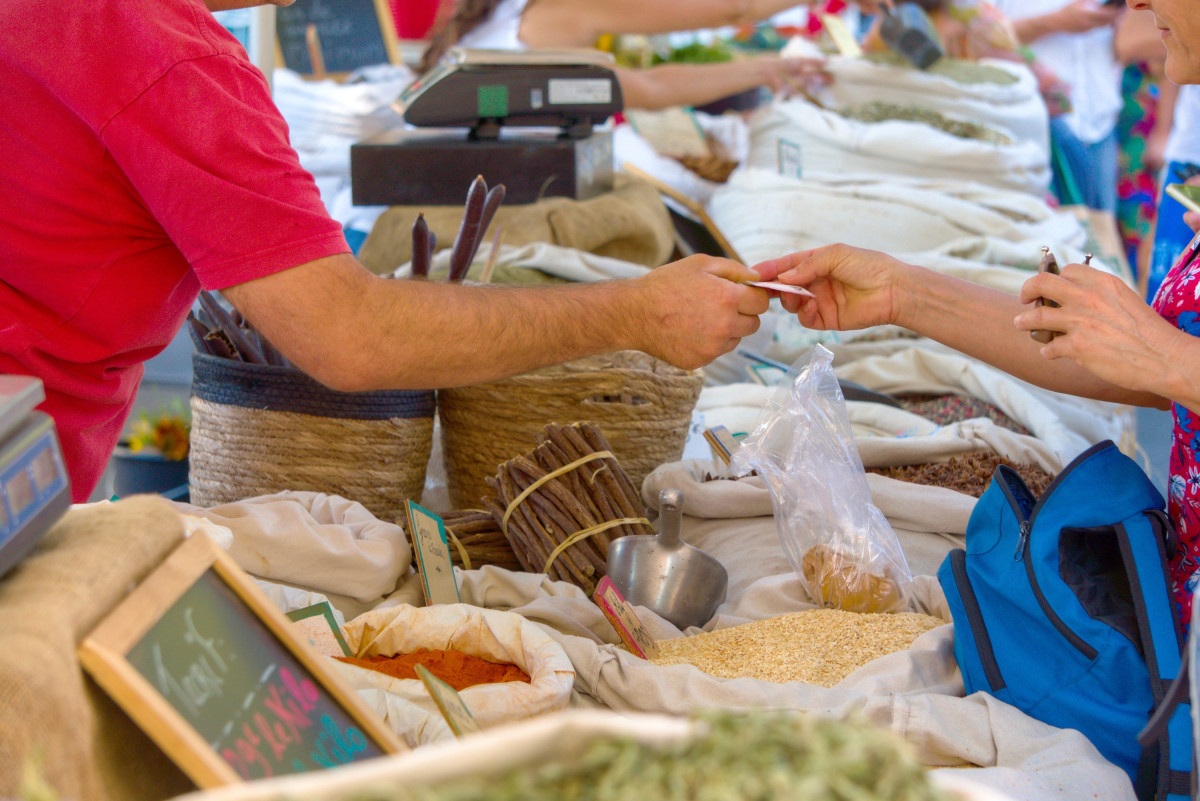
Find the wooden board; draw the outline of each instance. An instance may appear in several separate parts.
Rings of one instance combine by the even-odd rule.
[[[401,64],[401,54],[390,9],[386,0],[298,0],[292,5],[279,7],[276,12],[276,33],[278,45],[278,60],[280,64],[303,75],[323,77],[325,72],[337,75],[343,75],[361,67],[384,63]],[[319,45],[320,61],[312,58],[310,53],[311,25]]]
[[[625,162],[621,169],[625,172],[651,184],[663,195],[677,202],[697,219],[720,248],[728,259],[743,262],[733,246],[719,229],[701,204],[694,199],[687,196],[678,190],[630,163]]]
[[[205,535],[196,533],[182,544],[84,639],[79,648],[80,662],[95,680],[199,787],[205,788],[276,775],[309,771],[406,750],[405,746],[330,668],[326,660],[295,634],[289,621],[238,566]]]

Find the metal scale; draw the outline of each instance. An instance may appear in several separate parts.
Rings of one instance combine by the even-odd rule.
[[[26,376],[0,375],[0,578],[19,563],[70,504],[70,486],[53,419],[34,408],[46,398],[40,379]]]
[[[442,62],[408,87],[394,104],[408,125],[426,130],[399,130],[350,146],[352,198],[354,205],[461,205],[475,175],[483,175],[489,185],[504,183],[507,203],[531,203],[546,195],[584,199],[611,190],[613,182],[612,133],[593,130],[624,106],[611,55],[595,50],[515,51],[453,49]]]

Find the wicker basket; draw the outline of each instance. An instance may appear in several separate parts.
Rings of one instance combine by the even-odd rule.
[[[337,495],[357,501],[382,520],[392,521],[403,518],[405,499],[420,500],[432,443],[434,393],[430,391],[381,391],[346,393],[330,390],[297,369],[253,364],[196,353],[193,362],[190,493],[192,503],[208,506],[286,490],[313,491]]]
[[[438,391],[438,406],[450,499],[455,508],[478,508],[482,497],[491,493],[485,482],[504,462],[531,449],[546,424],[597,423],[634,485],[640,489],[643,478],[661,464],[678,460],[682,454],[695,404],[704,382],[701,371],[684,371],[638,351],[624,351],[583,359],[490,383]]]

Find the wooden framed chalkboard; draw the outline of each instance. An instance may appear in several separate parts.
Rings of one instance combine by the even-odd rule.
[[[390,9],[387,0],[297,0],[292,5],[277,7],[276,12],[276,32],[282,65],[301,74],[323,77],[325,72],[338,74],[350,72],[361,67],[384,63],[401,64],[399,45]],[[311,57],[310,43],[314,38],[309,31],[310,25],[315,32],[315,41],[319,43],[319,60]]]
[[[391,731],[291,628],[291,624],[242,570],[204,534],[195,534],[181,545],[84,639],[79,648],[80,661],[94,679],[201,789],[276,775],[311,771],[407,749]]]

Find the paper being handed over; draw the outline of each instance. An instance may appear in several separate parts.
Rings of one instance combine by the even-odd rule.
[[[795,294],[807,297],[815,297],[815,295],[808,290],[802,287],[790,285],[778,282],[766,281],[747,281],[746,285],[753,286],[770,290]]]

